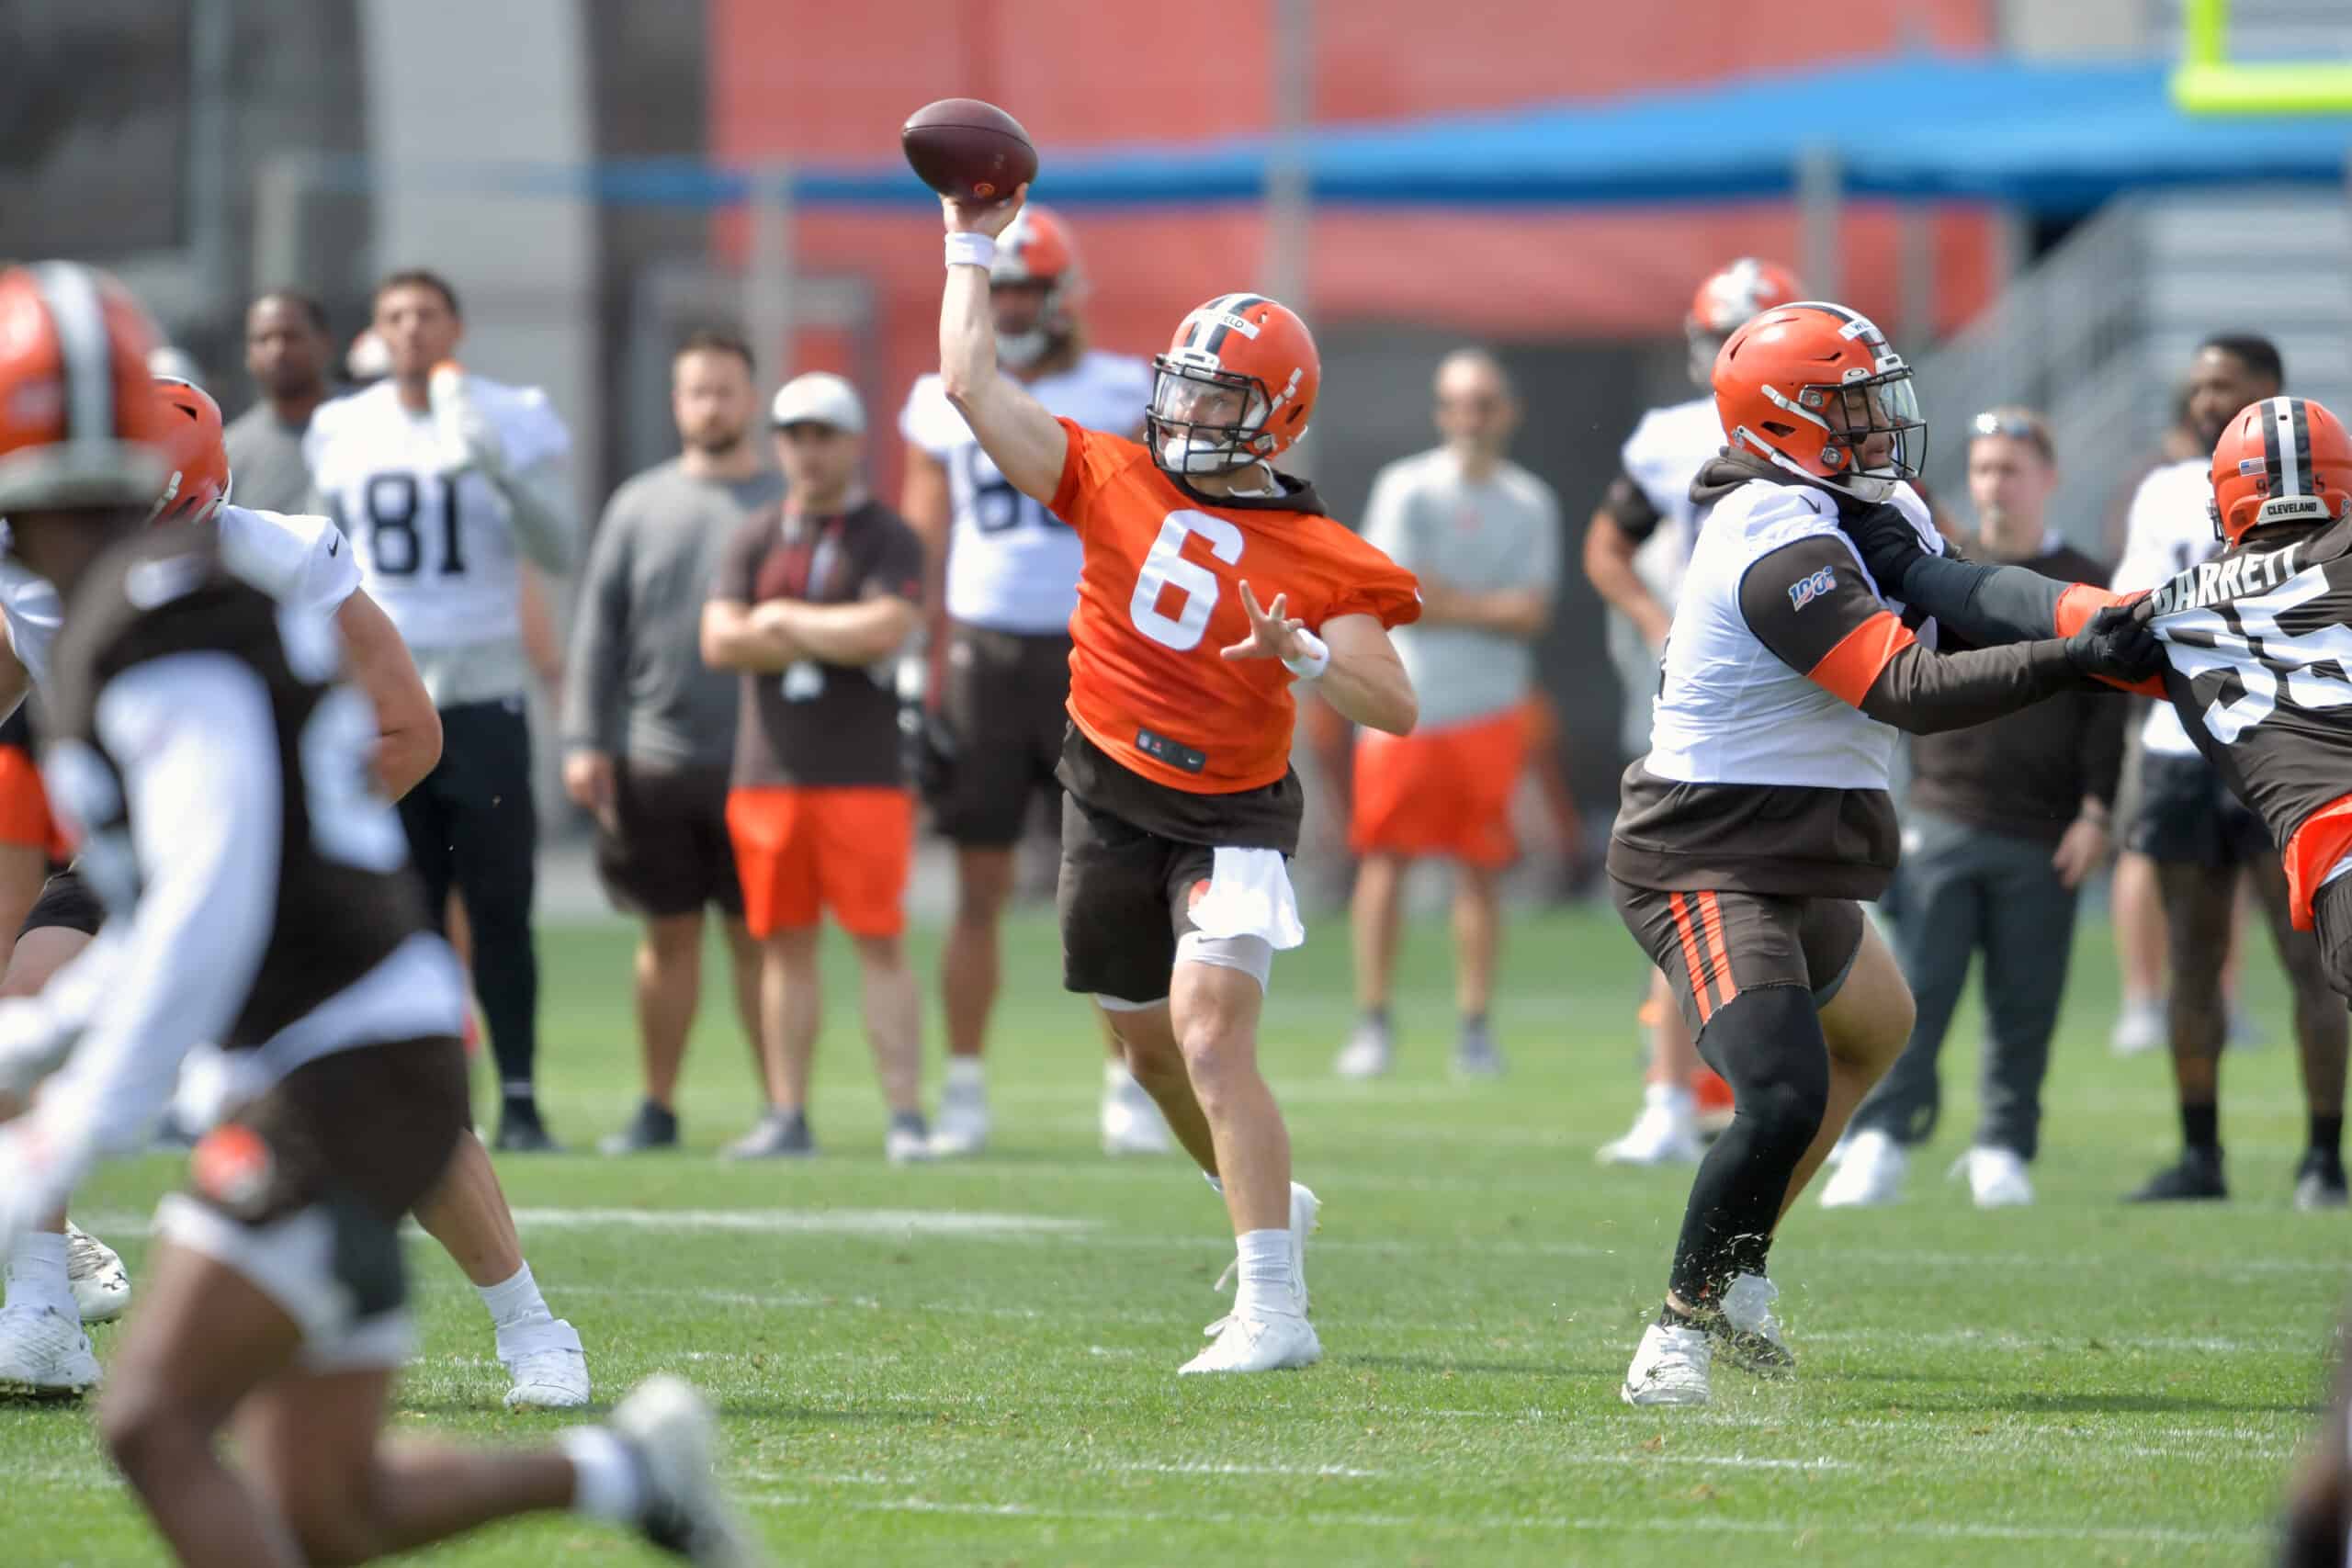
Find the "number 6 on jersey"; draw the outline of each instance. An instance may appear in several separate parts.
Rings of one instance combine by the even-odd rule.
[[[1207,541],[1212,556],[1228,565],[1238,564],[1245,540],[1239,529],[1227,521],[1197,512],[1178,512],[1168,514],[1143,564],[1130,604],[1131,620],[1143,634],[1176,651],[1188,651],[1201,643],[1221,592],[1217,577],[1208,567],[1185,558],[1182,552],[1187,538],[1196,536]],[[1173,587],[1183,593],[1182,612],[1172,618],[1158,608],[1164,592]]]

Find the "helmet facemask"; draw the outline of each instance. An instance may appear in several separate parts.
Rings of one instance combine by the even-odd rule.
[[[1884,501],[1897,483],[1917,479],[1924,465],[1928,427],[1921,418],[1909,367],[1897,360],[1874,374],[1853,374],[1841,383],[1804,385],[1793,402],[1770,386],[1763,392],[1774,405],[1819,427],[1824,434],[1820,461],[1824,473],[1816,475],[1866,501]],[[1887,443],[1883,455],[1873,455],[1869,448],[1881,437]]]
[[[1179,349],[1155,358],[1156,379],[1152,402],[1146,415],[1148,441],[1155,462],[1164,470],[1180,477],[1227,473],[1257,461],[1272,402],[1263,384],[1255,378],[1222,369],[1215,355],[1195,349]]]

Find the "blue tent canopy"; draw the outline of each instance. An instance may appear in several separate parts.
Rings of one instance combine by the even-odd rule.
[[[2165,63],[2031,64],[2004,58],[1902,54],[1624,97],[1367,125],[1317,127],[1309,133],[1307,183],[1316,202],[1355,207],[1438,206],[1501,209],[1770,199],[1792,196],[1807,156],[1827,154],[1845,194],[1866,198],[1996,200],[2057,216],[2083,211],[2128,190],[2247,180],[2342,185],[2352,143],[2352,117],[2214,118],[2186,116],[2169,101]],[[1067,208],[1146,208],[1259,201],[1268,191],[1272,142],[1262,135],[1195,143],[1043,152],[1038,197]],[[708,207],[741,203],[754,193],[756,174],[685,159],[655,159],[556,170],[474,164],[458,175],[461,182],[522,193],[589,195],[623,203]],[[892,156],[853,166],[807,164],[792,171],[793,199],[802,209],[899,208],[932,199],[901,161]],[[329,162],[327,179],[356,190],[368,180],[364,159]]]
[[[2251,179],[2341,184],[2352,141],[2352,118],[2214,119],[2188,117],[2171,105],[2164,64],[2041,65],[1994,59],[1905,55],[1617,99],[1317,131],[1309,151],[1309,185],[1316,200],[1338,204],[1520,207],[1771,198],[1793,194],[1802,160],[1815,149],[1833,156],[1845,191],[1868,197],[2002,200],[2052,213],[2079,212],[2129,189]],[[1260,194],[1265,177],[1266,142],[1255,140],[1190,150],[1143,150],[1043,160],[1039,196],[1057,203],[1194,201]]]

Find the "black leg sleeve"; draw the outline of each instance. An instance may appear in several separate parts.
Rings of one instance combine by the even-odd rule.
[[[1790,1180],[1823,1122],[1828,1097],[1829,1067],[1826,1045],[1811,997],[1800,986],[1776,985],[1744,990],[1713,1014],[1700,1036],[1699,1052],[1734,1088],[1735,1119],[1705,1156],[1694,1180],[1672,1266],[1669,1289],[1687,1306],[1713,1307],[1732,1280],[1744,1273],[1763,1273],[1772,1234]]]

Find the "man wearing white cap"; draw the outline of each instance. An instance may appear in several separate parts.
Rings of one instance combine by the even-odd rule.
[[[725,549],[704,610],[700,642],[707,664],[741,672],[738,732],[727,810],[748,926],[763,947],[760,1045],[769,1108],[759,1126],[728,1151],[738,1158],[813,1154],[807,1106],[810,1064],[820,1021],[818,954],[819,918],[827,908],[852,938],[862,968],[865,1019],[890,1120],[885,1150],[893,1162],[928,1157],[929,1139],[920,1103],[920,998],[901,937],[915,815],[904,775],[893,665],[917,623],[924,565],[921,540],[899,515],[867,495],[862,477],[866,416],[854,387],[838,376],[815,371],[795,378],[777,393],[770,413],[787,496],[749,518]]]

